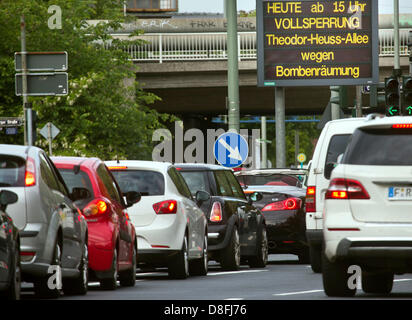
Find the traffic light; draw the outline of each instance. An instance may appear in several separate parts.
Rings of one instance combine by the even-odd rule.
[[[386,107],[384,91],[384,84],[385,83],[381,82],[379,84],[373,85],[370,86],[369,99],[370,112],[375,113],[385,113],[386,111]]]
[[[385,93],[386,115],[389,116],[393,116],[400,115],[400,108],[399,101],[400,97],[399,82],[397,78],[398,77],[392,76],[390,77],[385,78]]]
[[[345,86],[330,86],[331,93],[335,92],[334,96],[335,94],[334,98],[331,94],[330,103],[337,104],[338,104],[341,109],[344,113],[348,113],[352,111],[349,110],[348,100],[347,87]],[[339,94],[337,96],[336,92],[337,93]]]
[[[403,81],[402,82],[403,86],[401,87],[403,88],[402,93],[402,114],[406,116],[408,116],[412,115],[412,76],[406,76],[402,77]]]

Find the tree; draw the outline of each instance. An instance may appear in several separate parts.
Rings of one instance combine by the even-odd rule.
[[[111,0],[55,0],[51,1],[3,0],[0,4],[0,32],[2,39],[0,46],[0,116],[22,116],[22,99],[14,95],[14,52],[20,51],[20,16],[24,13],[26,22],[26,41],[27,51],[67,51],[69,63],[69,95],[62,97],[29,97],[38,115],[38,127],[40,128],[50,121],[60,129],[60,133],[53,142],[54,154],[86,156],[96,156],[106,159],[118,157],[122,158],[151,159],[152,131],[174,118],[166,114],[160,114],[147,106],[160,98],[152,94],[141,90],[135,80],[136,67],[122,48],[126,43],[140,44],[140,40],[121,40],[112,38],[108,32],[119,30],[124,19],[122,10],[123,1]],[[50,5],[58,5],[62,11],[62,29],[49,29],[48,22],[52,14],[47,12]],[[23,134],[11,138],[0,133],[0,138],[3,143],[23,143]],[[44,139],[38,139],[37,146],[46,147],[47,143]],[[110,49],[104,49],[103,45],[111,43]],[[93,19],[101,19],[92,23],[87,22]]]

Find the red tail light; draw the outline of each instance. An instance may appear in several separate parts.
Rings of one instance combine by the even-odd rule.
[[[101,199],[96,199],[87,204],[83,210],[84,215],[87,217],[91,217],[104,214],[108,212],[109,210],[109,206],[107,202]]]
[[[129,167],[125,166],[109,166],[108,169],[111,170],[125,170]]]
[[[167,200],[157,203],[153,204],[153,208],[157,215],[158,214],[176,214],[177,212],[177,201],[175,200]]]
[[[306,196],[306,212],[316,212],[316,187],[314,186],[309,186],[307,187]]]
[[[371,199],[368,193],[361,183],[358,181],[350,179],[336,178],[331,181],[328,189],[325,196],[325,199]]]
[[[288,199],[271,203],[266,205],[261,211],[272,211],[291,210],[296,210],[301,208],[301,203],[302,203],[301,199],[297,198],[288,198]]]
[[[222,211],[221,203],[219,202],[214,202],[212,208],[210,216],[210,218],[209,218],[211,222],[221,222],[223,218]]]
[[[33,186],[36,184],[36,174],[35,163],[33,159],[29,157],[28,157],[26,162],[25,181],[25,185],[26,187]]]
[[[397,129],[410,129],[412,128],[412,124],[394,124],[393,123],[392,128]]]

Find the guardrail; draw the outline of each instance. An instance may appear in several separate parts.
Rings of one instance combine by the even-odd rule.
[[[139,36],[138,39],[146,40],[146,44],[138,46],[134,45],[130,45],[124,48],[130,55],[132,60],[137,62],[154,61],[161,63],[165,61],[215,60],[227,60],[227,33],[150,33]],[[257,57],[256,32],[238,32],[238,54],[239,60],[255,60]],[[379,57],[394,56],[394,42],[393,29],[379,29]],[[407,43],[409,29],[400,29],[400,56],[407,56],[409,53]],[[105,44],[106,48],[110,47],[110,44]]]

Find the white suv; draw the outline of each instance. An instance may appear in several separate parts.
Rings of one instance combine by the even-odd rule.
[[[324,217],[324,253],[322,261],[323,282],[325,293],[330,296],[350,296],[355,294],[357,286],[350,286],[350,266],[357,266],[361,273],[363,291],[367,293],[388,294],[392,289],[394,273],[399,274],[412,272],[412,125],[412,117],[388,117],[368,121],[356,129],[339,165],[332,171],[330,184],[325,196]]]

